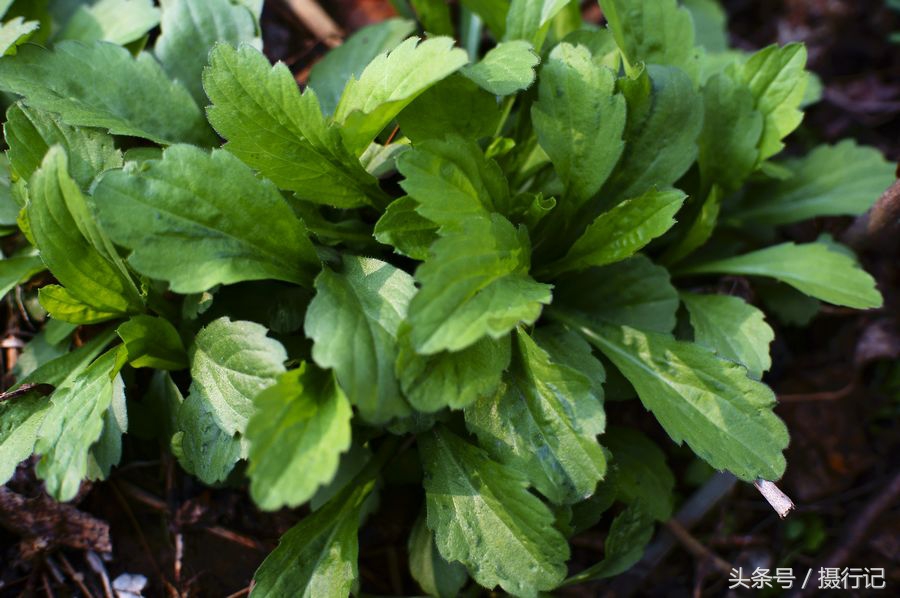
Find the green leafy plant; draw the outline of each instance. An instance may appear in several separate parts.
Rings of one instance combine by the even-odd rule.
[[[302,93],[285,64],[272,66],[260,50],[258,1],[182,0],[102,0],[71,11],[54,3],[33,21],[7,20],[1,36],[11,40],[0,63],[0,88],[8,94],[0,215],[10,254],[0,264],[4,293],[48,270],[30,310],[47,325],[26,348],[19,369],[19,389],[55,387],[50,397],[34,390],[0,402],[0,482],[33,453],[48,494],[72,500],[83,479],[103,479],[121,459],[123,435],[137,418],[169,445],[184,469],[208,484],[243,483],[261,509],[311,506],[257,572],[253,596],[344,596],[357,588],[358,527],[380,517],[369,498],[379,492],[384,467],[403,450],[419,456],[423,511],[408,540],[411,574],[429,595],[453,596],[469,582],[522,597],[619,573],[639,559],[655,523],[671,516],[674,480],[662,449],[641,432],[606,421],[604,401],[639,400],[676,444],[685,443],[708,464],[749,482],[781,478],[789,432],[773,411],[775,395],[760,379],[771,366],[772,331],[760,308],[739,297],[715,293],[718,276],[746,276],[771,313],[790,323],[808,319],[820,301],[860,309],[879,307],[882,297],[849,250],[826,236],[812,243],[784,242],[775,227],[819,216],[863,214],[892,179],[892,168],[876,151],[848,142],[817,148],[804,157],[776,158],[812,100],[803,45],[791,44],[746,54],[727,49],[722,10],[711,0],[603,0],[605,29],[582,23],[578,2],[561,0],[464,1],[463,50],[448,36],[456,30],[444,1],[414,0],[419,22],[397,19],[371,26],[328,54],[314,69]],[[568,571],[569,536],[597,525],[607,512],[612,515],[604,559],[586,571]],[[40,23],[41,45],[20,43]],[[146,35],[159,24],[161,33],[149,50]]]

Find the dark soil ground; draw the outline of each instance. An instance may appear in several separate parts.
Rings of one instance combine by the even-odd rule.
[[[886,296],[886,308],[865,313],[824,308],[807,329],[779,328],[773,351],[777,366],[767,378],[782,400],[777,412],[788,422],[792,436],[787,473],[781,485],[797,504],[797,510],[783,522],[752,487],[710,473],[686,451],[671,455],[679,496],[690,501],[691,511],[671,525],[679,539],[664,530],[654,542],[655,560],[648,560],[617,581],[569,590],[564,595],[729,596],[728,569],[741,566],[747,578],[755,568],[791,568],[795,591],[811,569],[808,587],[817,587],[820,567],[884,570],[886,590],[847,589],[841,595],[900,596],[900,331],[900,252],[880,249],[862,256]],[[301,511],[267,514],[256,511],[243,489],[209,489],[192,481],[159,446],[132,439],[127,443],[124,463],[107,482],[85,487],[77,504],[78,517],[43,499],[28,466],[22,466],[8,489],[0,489],[0,597],[25,594],[53,596],[105,596],[104,581],[125,572],[145,574],[149,581],[144,596],[239,596],[247,593],[252,574],[283,532],[305,514]],[[791,151],[850,136],[880,148],[893,160],[900,160],[900,45],[891,41],[900,19],[882,0],[727,0],[734,43],[745,50],[798,39],[809,44],[810,65],[826,85],[823,101],[811,108]],[[364,594],[388,596],[416,595],[419,590],[406,572],[406,537],[422,498],[416,486],[396,485],[382,500],[377,525],[366,526],[360,534],[360,577]],[[301,82],[329,44],[308,31],[282,3],[268,1],[263,21],[266,49],[271,58],[286,61]],[[387,0],[340,0],[322,3],[346,33],[393,14]],[[591,531],[573,539],[573,566],[581,568],[602,558],[603,531]],[[827,219],[792,228],[785,235],[800,240],[815,238],[823,230],[840,237],[850,219]],[[610,418],[634,422],[664,441],[659,429],[648,428],[642,409],[616,403]],[[101,550],[107,524],[114,549],[112,561],[102,562],[84,548]],[[9,311],[7,338],[19,328],[14,309]],[[742,595],[779,596],[779,590],[756,590]],[[585,3],[588,14],[600,19],[599,11]]]

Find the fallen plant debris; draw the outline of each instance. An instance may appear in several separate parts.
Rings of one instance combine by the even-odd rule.
[[[255,507],[274,514],[247,516],[241,529],[271,521],[282,538],[239,594],[345,596],[363,587],[403,595],[409,576],[430,596],[500,589],[515,596],[534,596],[614,577],[641,560],[659,522],[720,578],[732,564],[704,546],[673,513],[677,483],[667,455],[681,445],[697,467],[729,472],[772,497],[785,468],[788,428],[775,413],[776,395],[762,379],[776,377],[770,348],[782,324],[805,326],[819,311],[881,309],[884,298],[851,249],[825,231],[810,238],[789,231],[823,217],[862,216],[894,180],[894,168],[878,151],[848,140],[782,156],[787,138],[823,95],[797,42],[746,52],[729,47],[723,11],[711,0],[602,0],[607,27],[584,21],[581,2],[395,2],[408,17],[375,22],[347,37],[319,3],[294,0],[278,4],[316,38],[294,52],[293,71],[262,53],[261,2],[250,0],[105,0],[71,9],[55,2],[23,16],[20,1],[7,3],[0,87],[8,96],[5,127],[7,181],[0,196],[4,231],[3,287],[37,328],[16,365],[17,384],[0,400],[0,482],[13,477],[18,464],[35,454],[34,472],[52,498],[66,502],[84,492],[84,480],[106,480],[156,579],[150,586],[176,595],[210,581],[185,575],[184,564],[206,534],[222,545],[263,554],[272,544],[218,523],[219,514]],[[37,563],[55,545],[108,553],[97,527],[77,545],[58,529],[58,514],[11,531],[41,545],[20,552]],[[117,479],[141,442],[165,476],[158,493]],[[889,325],[869,333],[848,392],[858,389],[860,369],[891,355]],[[573,560],[573,537],[601,529],[603,553]],[[162,560],[153,553],[146,516],[175,547]],[[704,507],[710,510],[735,482],[721,476]],[[126,588],[144,589],[140,577],[115,577]],[[27,583],[52,585],[41,568]],[[385,559],[383,571],[364,566],[368,558]],[[25,500],[8,490],[10,513]],[[789,500],[781,495],[773,506],[784,517]],[[177,469],[198,480],[176,484]]]

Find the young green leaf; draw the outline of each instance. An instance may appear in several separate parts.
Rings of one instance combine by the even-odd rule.
[[[376,224],[374,230],[374,236],[381,243],[393,246],[396,252],[414,259],[424,261],[429,256],[429,248],[437,238],[437,227],[434,223],[420,215],[417,211],[418,203],[410,197],[404,196],[391,203]]]
[[[6,484],[13,476],[19,463],[31,456],[39,430],[50,404],[49,398],[33,391],[29,395],[13,400],[0,402],[0,484]]]
[[[521,40],[501,43],[488,52],[479,63],[462,68],[461,73],[487,91],[495,96],[506,96],[529,88],[535,81],[535,69],[540,59],[529,42]]]
[[[391,51],[416,31],[415,23],[409,20],[393,18],[367,26],[353,34],[341,45],[330,52],[313,66],[310,72],[308,84],[316,93],[320,100],[323,112],[329,115],[334,113],[346,85],[351,79],[358,78],[369,64],[382,53]],[[441,34],[432,30],[431,33]]]
[[[282,537],[276,550],[269,555],[255,574],[251,598],[278,598],[284,596],[296,596],[304,598],[346,598],[351,592],[357,577],[358,540],[357,536],[363,504],[373,488],[374,481],[363,484],[352,484],[320,509],[309,515],[292,528]]]
[[[626,100],[615,92],[615,73],[594,60],[586,47],[562,43],[555,47],[541,70],[539,89],[539,101],[532,107],[532,120],[540,144],[551,160],[566,189],[574,209],[589,200],[599,191],[621,156],[624,148],[622,137],[626,121]]]
[[[461,561],[478,584],[491,589],[498,585],[511,594],[524,597],[536,597],[539,592],[554,589],[565,576],[565,561],[570,553],[563,535],[553,527],[554,515],[537,497],[528,492],[526,479],[517,469],[501,465],[489,459],[483,451],[443,428],[438,428],[430,433],[419,437],[419,447],[424,469],[428,526],[435,534],[435,542],[441,555],[449,562]]]
[[[728,50],[727,16],[724,9],[717,0],[682,0],[682,4],[691,14],[693,20],[697,44],[712,53],[724,52]]]
[[[40,24],[36,21],[27,21],[21,16],[12,19],[0,25],[0,56],[16,53],[16,48],[27,41],[36,30],[40,29]]]
[[[543,305],[551,302],[551,286],[537,282],[528,275],[530,263],[530,243],[524,230],[515,228],[507,219],[495,214],[492,218],[473,216],[461,223],[460,227],[433,243],[431,257],[416,270],[416,278],[422,286],[410,303],[408,320],[412,328],[410,337],[417,353],[429,355],[443,351],[457,351],[470,346],[483,337],[501,338],[520,323],[530,325],[539,317]]]
[[[105,412],[110,406],[115,392],[123,392],[123,381],[116,375],[120,367],[117,358],[118,350],[110,350],[75,378],[69,385],[55,391],[40,428],[34,450],[42,457],[36,468],[36,473],[44,482],[48,494],[61,501],[71,500],[77,493],[82,480],[86,477],[91,446],[100,439],[103,430]]]
[[[148,162],[139,168],[107,173],[95,188],[94,195],[101,221],[114,242],[134,251],[128,261],[137,271],[152,278],[169,281],[172,291],[182,293],[203,292],[218,284],[229,284],[246,280],[275,279],[308,285],[319,267],[319,261],[304,226],[272,184],[255,176],[252,171],[228,152],[216,149],[211,154],[199,148],[180,145],[167,148],[162,159]],[[240,206],[232,200],[241,196]]]
[[[509,185],[496,161],[486,158],[476,142],[465,140],[457,136],[449,136],[445,138],[423,142],[401,156],[398,161],[398,169],[406,178],[400,183],[404,190],[419,203],[417,210],[421,216],[445,229],[458,228],[471,216],[484,216],[492,212],[507,213],[509,201]]]
[[[550,356],[523,332],[519,330],[512,365],[500,395],[481,399],[467,408],[465,414],[467,427],[494,458],[526,475],[535,488],[555,504],[571,504],[589,497],[606,472],[606,457],[596,437],[603,432],[605,421],[602,405],[591,392],[591,381],[577,370],[551,361]]]
[[[69,125],[102,127],[114,134],[140,137],[164,144],[184,142],[208,145],[215,139],[199,108],[185,88],[169,80],[156,60],[148,54],[142,52],[136,60],[124,47],[106,42],[87,44],[73,40],[57,43],[52,51],[36,46],[25,46],[14,56],[0,60],[0,89],[24,96],[27,105],[59,114],[62,120]]]
[[[655,187],[662,188],[674,185],[697,159],[697,140],[703,124],[703,107],[700,93],[694,89],[691,79],[679,68],[649,65],[633,77],[618,80],[618,87],[627,104],[627,119],[624,132],[625,148],[618,164],[600,194],[608,202],[607,197],[622,199],[638,196]]]
[[[604,560],[566,580],[565,585],[572,585],[589,581],[609,578],[620,574],[628,570],[642,558],[644,551],[653,534],[653,522],[651,516],[646,513],[639,506],[632,506],[616,516],[612,523],[604,545]]]
[[[433,533],[428,529],[424,515],[420,515],[413,526],[408,543],[410,571],[413,577],[428,595],[437,598],[456,598],[468,579],[468,575],[464,567],[458,562],[448,563],[440,554],[435,545]]]
[[[789,160],[782,164],[792,173],[793,177],[750,187],[747,193],[748,203],[730,218],[765,225],[782,225],[822,216],[857,215],[864,214],[895,179],[895,165],[887,161],[880,152],[872,148],[859,146],[851,139],[832,146],[820,146],[804,158]]]
[[[401,270],[375,259],[347,256],[339,273],[326,267],[315,281],[316,295],[306,311],[305,334],[314,341],[312,356],[318,366],[333,370],[341,387],[366,420],[375,423],[383,423],[393,418],[409,415],[409,408],[402,398],[394,370],[397,354],[397,337],[399,326],[406,316],[408,305],[416,291],[413,278]]]
[[[800,108],[804,99],[809,78],[805,70],[807,55],[806,47],[799,43],[792,43],[782,47],[770,46],[752,55],[740,70],[743,81],[750,89],[756,101],[756,109],[763,114],[764,120],[762,136],[759,143],[760,157],[761,162],[778,153],[784,146],[781,140],[796,129],[802,121],[803,114]]]
[[[60,146],[54,146],[47,154],[41,167],[32,176],[30,183],[31,198],[27,210],[32,234],[41,252],[41,257],[58,281],[65,285],[67,293],[80,303],[98,312],[118,317],[143,311],[142,300],[129,275],[101,254],[83,233],[88,232],[90,216],[85,215],[86,201],[77,184],[68,174],[68,159]]]
[[[281,188],[293,191],[301,198],[312,202],[350,208],[368,204],[381,197],[376,180],[363,169],[355,155],[351,155],[344,147],[339,129],[328,123],[323,115],[315,93],[309,90],[301,95],[293,76],[285,65],[280,63],[273,67],[260,51],[246,45],[237,50],[226,44],[218,44],[210,55],[210,66],[204,73],[204,87],[213,105],[208,112],[210,122],[228,142],[224,147]]]
[[[769,354],[769,346],[774,339],[774,332],[766,322],[761,311],[737,297],[722,295],[702,295],[684,292],[680,297],[688,310],[693,328],[696,342],[713,350],[722,357],[744,365],[755,379],[760,379],[763,373],[771,368],[771,358]]]
[[[476,140],[494,135],[499,126],[502,117],[501,108],[495,97],[461,74],[454,74],[433,86],[422,94],[398,115],[397,120],[403,133],[416,144],[448,136],[458,136],[465,139]]]
[[[274,384],[261,392],[254,398],[255,414],[250,418],[245,436],[250,445],[248,474],[251,480],[250,491],[255,502],[261,509],[274,510],[285,506],[295,507],[306,502],[320,486],[331,481],[337,472],[340,454],[350,449],[352,408],[347,398],[335,382],[333,375],[302,364],[299,368],[280,375]]]
[[[722,188],[714,184],[709,194],[699,207],[695,207],[685,220],[689,224],[684,228],[673,243],[666,250],[659,261],[667,266],[683,259],[707,243],[715,231],[718,222],[723,196]]]
[[[163,318],[144,315],[134,316],[118,327],[117,333],[122,340],[127,351],[129,363],[134,367],[139,368],[144,367],[165,370],[179,370],[188,368],[188,357],[178,332],[170,322]]]
[[[776,397],[768,387],[747,377],[744,368],[715,356],[711,351],[699,345],[676,340],[667,335],[639,330],[626,326],[584,324],[580,329],[587,339],[605,354],[633,385],[645,407],[653,413],[662,426],[678,445],[686,441],[695,453],[717,469],[730,471],[743,480],[753,481],[759,478],[777,481],[784,472],[785,462],[782,452],[788,443],[787,426],[772,412]]]
[[[600,4],[618,45],[629,64],[635,68],[640,61],[649,64],[670,65],[682,69],[696,81],[699,71],[698,53],[695,47],[694,24],[690,13],[678,4],[677,0],[601,0]]]
[[[248,8],[227,0],[163,0],[161,4],[162,12],[161,33],[155,45],[154,52],[168,76],[185,86],[200,106],[205,106],[207,102],[202,83],[203,68],[207,65],[210,51],[218,41],[238,47],[243,43],[262,46],[257,34],[256,19]]]
[[[82,189],[87,189],[98,174],[107,170],[119,168],[123,165],[122,153],[116,148],[112,137],[99,129],[69,126],[64,123],[58,115],[17,102],[9,107],[4,125],[5,138],[9,147],[7,152],[11,169],[20,178],[28,180],[40,166],[51,147],[59,144],[67,155],[69,173]]]
[[[92,307],[79,299],[62,286],[50,284],[39,289],[39,301],[41,305],[53,319],[76,325],[86,325],[95,324],[124,317],[128,315],[118,311],[109,311]]]
[[[464,408],[478,399],[493,396],[500,385],[503,373],[510,363],[510,340],[508,336],[500,339],[484,338],[465,349],[455,352],[442,352],[431,355],[420,355],[416,353],[409,338],[409,330],[401,328],[396,372],[404,394],[410,404],[419,412],[432,413],[447,407],[454,409]]]
[[[485,24],[493,34],[494,38],[498,40],[503,39],[505,34],[506,24],[511,5],[511,0],[461,0],[461,5],[482,19]]]
[[[593,322],[608,322],[627,325],[645,330],[667,333],[672,331],[675,326],[679,302],[677,290],[671,285],[668,270],[652,263],[648,258],[639,254],[627,260],[601,268],[594,269],[561,278],[556,285],[554,307],[561,307],[577,311]]]
[[[193,390],[181,404],[177,416],[177,430],[171,439],[171,448],[181,467],[207,484],[217,484],[226,479],[244,452],[240,435],[229,434],[221,427],[216,418],[214,406]]]
[[[507,42],[514,40],[524,40],[531,43],[536,49],[540,50],[549,29],[551,20],[568,4],[570,0],[512,0],[506,19],[506,26],[503,39]]]
[[[811,243],[800,245],[789,242],[738,256],[706,262],[680,269],[677,274],[696,274],[709,273],[767,277],[774,278],[790,285],[802,292],[813,297],[833,304],[860,309],[881,307],[883,300],[872,277],[859,267],[852,257],[832,250],[824,243]]]
[[[673,508],[675,479],[673,474],[666,463],[665,453],[652,441],[637,430],[621,427],[613,427],[604,434],[603,443],[612,452],[613,483],[617,498],[628,505],[636,505],[644,512],[659,521],[666,521],[671,517]]]
[[[9,258],[0,259],[0,298],[4,297],[18,285],[28,281],[34,275],[45,270],[44,264],[40,257],[36,255],[23,255]]]
[[[232,321],[226,316],[212,322],[199,332],[190,350],[191,374],[193,380],[189,402],[194,396],[210,406],[215,421],[229,435],[245,432],[248,420],[254,413],[253,399],[264,389],[271,385],[285,370],[284,363],[287,359],[285,349],[278,341],[267,337],[267,330],[261,325],[247,321]]]
[[[760,159],[759,144],[763,133],[764,115],[757,110],[753,93],[748,85],[726,72],[715,75],[708,80],[703,89],[703,102],[705,109],[704,125],[698,142],[699,148],[698,163],[704,183],[708,188],[714,183],[727,190],[739,188],[756,167]]]
[[[597,218],[571,248],[563,259],[549,267],[556,273],[587,269],[592,266],[603,266],[623,260],[631,256],[671,228],[675,223],[674,217],[687,197],[684,193],[675,189],[660,191],[652,189],[642,195],[623,202]]]
[[[77,40],[84,42],[107,41],[124,46],[141,38],[160,23],[160,11],[154,5],[153,0],[97,0],[89,6],[83,5],[78,7],[59,35],[58,39]]]
[[[465,50],[453,47],[453,39],[439,37],[421,41],[417,38],[410,38],[388,53],[379,55],[366,68],[358,78],[352,78],[348,81],[335,112],[335,120],[343,125],[342,132],[346,146],[354,155],[360,155],[374,138],[408,105],[418,96],[432,86],[458,70],[469,61]]]

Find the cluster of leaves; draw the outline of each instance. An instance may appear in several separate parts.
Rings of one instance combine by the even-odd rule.
[[[0,214],[8,256],[0,262],[0,287],[46,326],[28,343],[16,369],[20,384],[54,385],[52,396],[32,393],[0,403],[0,483],[33,453],[48,493],[62,501],[74,498],[83,479],[103,479],[120,460],[124,432],[162,438],[186,469],[208,484],[249,482],[250,493],[262,510],[310,504],[311,513],[286,535],[257,573],[254,596],[346,596],[357,585],[357,530],[375,509],[381,470],[400,449],[418,453],[424,510],[409,539],[410,571],[429,595],[453,596],[468,582],[522,596],[620,572],[636,562],[657,521],[670,517],[674,479],[661,449],[639,431],[606,424],[604,401],[639,399],[676,444],[685,443],[708,464],[748,481],[781,477],[788,435],[761,375],[770,368],[771,329],[759,308],[738,297],[713,293],[718,275],[747,276],[772,314],[800,324],[823,302],[863,309],[880,305],[881,297],[850,251],[826,236],[813,243],[777,242],[776,227],[818,216],[863,213],[891,180],[891,168],[878,153],[850,142],[817,148],[805,157],[774,161],[816,94],[801,45],[772,46],[750,55],[727,49],[722,9],[709,0],[601,0],[608,28],[583,24],[577,0],[463,0],[461,46],[456,47],[450,8],[441,0],[412,0],[419,21],[392,19],[359,32],[317,64],[303,93],[284,64],[271,65],[259,49],[259,2],[220,0],[129,0],[17,2],[3,7],[29,6],[35,21],[16,16],[2,26],[7,55],[0,59],[0,88],[8,94]],[[569,577],[567,537],[594,526],[613,509],[604,561]],[[155,27],[162,29],[152,49],[144,47]]]

